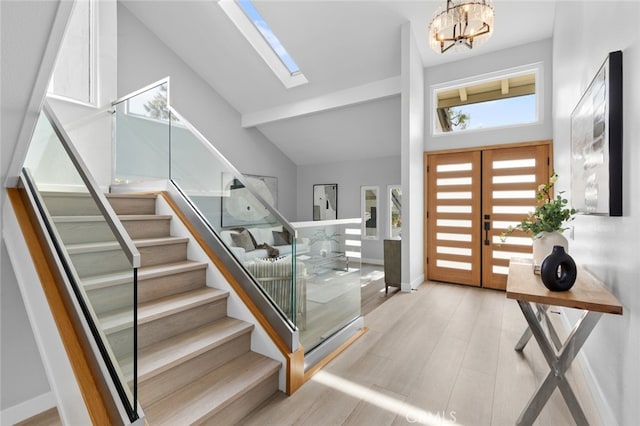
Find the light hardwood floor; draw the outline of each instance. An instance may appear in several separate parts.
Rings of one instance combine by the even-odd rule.
[[[397,425],[417,424],[438,425],[512,425],[548,370],[539,348],[533,339],[522,353],[515,352],[513,347],[526,327],[525,321],[515,301],[507,300],[504,292],[438,283],[426,283],[411,293],[397,293],[364,317],[369,331],[289,397],[278,393],[241,422],[246,425]],[[560,393],[556,390],[538,418],[536,425],[573,425],[573,421]],[[574,365],[567,374],[591,425],[601,424],[579,369]]]

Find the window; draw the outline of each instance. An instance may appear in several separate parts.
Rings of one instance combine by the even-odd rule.
[[[496,74],[484,79],[437,88],[433,89],[434,109],[434,123],[433,134],[439,134],[533,123],[539,121],[541,100],[539,98],[540,89],[539,78],[539,67],[530,68],[508,73]]]
[[[83,103],[88,104],[95,104],[95,74],[94,70],[95,42],[94,0],[79,0],[73,10],[54,70],[48,91],[50,94]]]
[[[263,36],[265,40],[280,59],[292,75],[299,73],[301,70],[273,32],[268,24],[261,15],[250,0],[237,0],[239,5],[253,24]]]
[[[220,0],[219,5],[247,40],[281,81],[286,88],[292,88],[307,83],[308,81],[296,63],[278,39],[265,20],[250,0]]]

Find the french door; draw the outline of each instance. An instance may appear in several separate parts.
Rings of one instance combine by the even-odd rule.
[[[499,147],[469,151],[431,154],[426,155],[426,232],[425,245],[427,279],[505,290],[509,259],[513,257],[531,257],[531,238],[524,233],[515,232],[503,243],[499,237],[510,225],[514,226],[535,207],[537,187],[548,180],[550,173],[550,144],[546,142],[538,144],[503,148]]]

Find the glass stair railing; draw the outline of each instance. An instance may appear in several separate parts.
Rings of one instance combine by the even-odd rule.
[[[265,181],[244,175],[237,171],[198,130],[168,104],[169,83],[167,79],[142,89],[115,102],[115,173],[112,186],[143,189],[159,181],[170,181],[219,241],[251,280],[251,284],[261,291],[286,323],[290,333],[298,333],[306,353],[320,344],[339,329],[360,316],[360,220],[314,222],[300,227],[291,225],[273,206],[275,200]],[[332,235],[331,241],[319,241],[318,235]],[[292,352],[297,349],[296,339],[284,338],[293,342]],[[328,271],[337,272],[330,277],[322,274]],[[333,305],[341,306],[338,315]]]
[[[129,421],[133,422],[140,418],[137,401],[137,381],[136,302],[137,270],[140,264],[140,256],[115,214],[105,196],[99,189],[49,106],[45,103],[34,132],[21,175],[22,182],[39,211],[55,250],[66,275],[70,293],[74,294],[89,330],[95,342],[96,356],[105,376],[111,378],[112,383],[109,387],[120,399]]]

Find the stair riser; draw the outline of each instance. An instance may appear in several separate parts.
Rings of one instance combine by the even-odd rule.
[[[138,330],[138,343],[140,348],[159,341],[219,319],[226,316],[226,298],[220,300],[190,309],[152,321],[148,323],[139,325]]]
[[[201,269],[157,277],[151,279],[139,280],[138,285],[138,300],[140,304],[154,299],[204,287],[206,282],[206,269]]]
[[[91,302],[95,312],[99,315],[108,312],[125,308],[131,308],[134,300],[133,274],[132,274],[130,283],[87,291],[88,298]]]
[[[80,278],[84,277],[132,270],[132,266],[121,250],[107,250],[103,251],[84,253],[78,253],[70,255],[71,260]]]
[[[93,199],[88,194],[79,195],[59,193],[55,195],[48,195],[44,194],[43,198],[48,211],[51,216],[78,216],[101,215],[101,213]]]
[[[154,377],[139,383],[138,392],[138,396],[140,401],[143,406],[147,406],[172,393],[182,387],[199,378],[203,375],[221,366],[227,362],[249,351],[251,338],[249,332],[244,334],[220,346],[206,352],[186,362],[172,368]]]
[[[170,219],[150,219],[148,220],[123,220],[122,223],[127,232],[132,239],[155,238],[168,237],[170,232]]]
[[[111,334],[107,336],[107,340],[116,359],[121,360],[127,358],[131,358],[133,354],[134,349],[133,348],[133,328],[129,328],[119,332]]]
[[[108,200],[117,215],[134,215],[138,214],[140,215],[155,214],[155,198],[138,198],[128,197],[124,198],[114,197],[109,197]]]
[[[115,236],[111,229],[106,222],[88,221],[79,221],[75,222],[56,222],[56,228],[64,243],[69,244],[89,243],[98,242],[115,241]]]
[[[141,257],[141,266],[143,267],[183,261],[187,259],[187,242],[179,243],[151,246],[137,247]]]
[[[266,378],[256,386],[250,389],[242,396],[228,405],[221,411],[206,417],[192,424],[196,425],[214,425],[218,426],[225,425],[236,425],[246,416],[271,396],[278,390],[278,373],[276,372]]]

